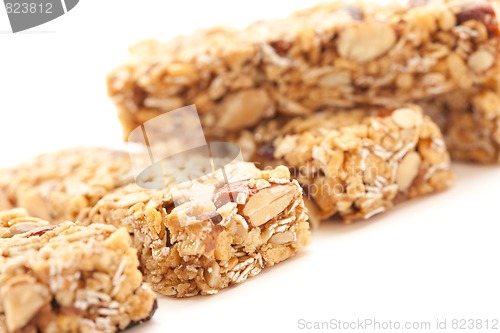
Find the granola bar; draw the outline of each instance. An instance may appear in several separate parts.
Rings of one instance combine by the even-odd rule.
[[[419,103],[444,131],[446,136],[446,142],[452,158],[459,160],[479,162],[482,163],[500,163],[500,94],[490,90],[484,90],[476,92],[454,92],[419,102]]]
[[[15,207],[25,207],[31,215],[54,222],[61,222],[67,220],[75,221],[87,211],[103,196],[111,190],[134,181],[131,170],[129,154],[123,151],[101,148],[76,148],[58,152],[43,154],[32,160],[10,169],[0,171],[0,210]]]
[[[26,211],[21,209],[0,212],[0,332],[10,333],[35,332],[117,332],[151,318],[156,308],[156,296],[143,281],[138,266],[137,251],[130,246],[130,238],[126,230],[104,225],[80,226],[71,222],[67,222],[54,226],[40,219],[29,217]]]
[[[380,6],[372,2],[347,3],[340,1],[331,2],[298,12],[285,19],[258,22],[241,31],[222,28],[217,28],[201,31],[189,36],[181,36],[167,43],[148,41],[131,48],[132,60],[110,73],[108,80],[109,94],[117,105],[126,136],[138,125],[164,112],[194,103],[200,112],[206,133],[221,136],[230,131],[236,131],[257,125],[261,119],[276,115],[303,116],[325,108],[348,108],[371,105],[393,108],[408,102],[414,103],[453,93],[471,95],[490,89],[498,94],[500,90],[500,39],[497,2],[486,0],[425,0]],[[456,140],[456,133],[461,129],[442,127],[454,158],[480,161],[495,160],[494,156],[485,158]],[[453,104],[452,113],[462,116],[462,106]],[[465,117],[482,117],[474,107]],[[473,132],[483,133],[483,122],[477,122]],[[447,109],[438,109],[437,118],[447,116]],[[479,140],[482,134],[470,136]],[[446,124],[456,124],[452,119]],[[481,142],[470,143],[479,146]]]
[[[296,181],[290,181],[290,172],[285,166],[262,172],[249,163],[243,163],[228,171],[229,183],[222,181],[204,185],[211,195],[208,200],[191,200],[175,205],[170,190],[155,190],[140,188],[134,184],[108,194],[97,203],[83,223],[102,223],[126,227],[133,238],[145,277],[155,290],[165,295],[180,297],[213,294],[233,284],[240,283],[257,274],[264,268],[287,259],[309,243],[310,235],[301,189]],[[234,172],[249,176],[250,178],[234,177]]]
[[[409,105],[403,108],[393,109],[353,110],[341,112],[329,111],[315,114],[304,119],[296,118],[290,121],[279,119],[269,121],[251,132],[247,130],[237,139],[245,150],[245,154],[265,165],[285,164],[291,168],[293,176],[299,181],[307,198],[310,218],[315,224],[320,220],[337,214],[346,221],[363,218],[367,219],[386,210],[401,201],[445,189],[453,183],[454,175],[450,169],[450,159],[441,133],[437,125],[424,115],[418,106]]]

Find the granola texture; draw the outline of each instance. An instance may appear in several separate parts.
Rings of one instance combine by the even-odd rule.
[[[43,154],[27,162],[7,170],[0,170],[0,209],[6,209],[14,207],[24,207],[31,215],[54,222],[61,222],[67,220],[74,221],[87,212],[101,198],[109,191],[134,181],[131,170],[129,154],[123,151],[101,148],[83,148],[78,148]]]
[[[439,127],[415,105],[409,105],[398,109],[367,109],[339,112],[329,111],[302,118],[271,120],[251,131],[244,131],[238,139],[248,157],[257,160],[264,165],[284,164],[290,167],[293,176],[303,187],[308,206],[310,219],[316,225],[320,220],[336,215],[347,221],[363,218],[366,219],[383,212],[398,202],[442,190],[450,186],[455,178],[450,168],[450,158]]]
[[[249,163],[243,163],[232,170],[253,176],[248,179],[234,181],[230,173],[228,184],[222,181],[212,183],[210,200],[189,200],[174,206],[170,190],[152,190],[140,188],[133,184],[117,190],[103,197],[91,211],[83,223],[102,223],[126,227],[132,236],[146,281],[150,283],[155,291],[169,296],[184,297],[214,294],[230,285],[240,283],[257,274],[265,267],[271,266],[292,256],[310,242],[310,234],[301,189],[296,181],[290,181],[290,172],[285,166],[262,172]]]
[[[424,101],[419,103],[426,111],[439,125],[446,133],[446,142],[452,158],[459,160],[480,162],[483,163],[500,163],[500,94],[490,90],[485,90],[476,92],[457,92],[451,93]]]
[[[17,209],[0,212],[0,333],[71,332],[117,332],[151,318],[156,308],[156,297],[153,291],[143,282],[135,249],[130,246],[130,237],[126,230],[107,225],[94,225],[87,227],[68,222],[55,226],[36,218],[29,217],[25,209]]]
[[[305,116],[326,108],[352,108],[371,105],[393,108],[408,103],[425,103],[435,98],[443,108],[435,107],[430,114],[438,119],[451,113],[459,118],[473,118],[475,124],[469,128],[478,134],[462,134],[461,123],[452,118],[441,128],[454,158],[483,162],[495,161],[499,150],[471,149],[471,145],[484,147],[482,139],[499,142],[496,137],[482,133],[490,130],[489,121],[475,121],[483,116],[476,106],[466,110],[457,103],[447,103],[449,96],[460,95],[476,96],[488,89],[497,96],[500,89],[500,45],[498,13],[499,2],[484,0],[411,0],[406,3],[378,6],[370,1],[350,3],[336,1],[323,4],[298,12],[284,19],[260,21],[243,30],[216,28],[199,31],[191,35],[177,37],[169,42],[145,41],[132,48],[130,61],[111,72],[108,78],[108,91],[118,108],[125,135],[142,123],[164,112],[194,103],[200,112],[206,133],[220,136],[232,131],[253,127],[263,119],[273,117],[277,114],[289,116]],[[480,140],[462,146],[469,139]]]

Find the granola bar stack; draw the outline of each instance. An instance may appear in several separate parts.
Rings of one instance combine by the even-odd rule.
[[[126,136],[134,127],[160,114],[185,105],[196,104],[200,112],[206,133],[220,135],[258,125],[262,119],[284,116],[306,116],[328,107],[349,108],[371,105],[395,108],[409,102],[421,104],[429,115],[440,124],[452,156],[457,159],[481,162],[498,162],[500,146],[498,121],[500,117],[500,65],[499,4],[492,0],[426,0],[380,6],[368,1],[353,3],[334,1],[298,12],[285,19],[258,22],[241,31],[218,28],[200,31],[192,35],[179,37],[167,43],[148,41],[133,47],[130,62],[114,70],[108,78],[109,94],[117,105]]]
[[[227,165],[223,170],[213,174],[174,186],[172,180],[161,189],[145,189],[134,184],[129,160],[121,157],[128,154],[123,151],[89,148],[79,148],[40,156],[11,170],[6,170],[2,173],[7,183],[0,182],[0,192],[7,191],[8,200],[18,206],[21,201],[30,214],[39,216],[41,211],[54,222],[69,220],[75,216],[74,202],[82,202],[77,217],[82,225],[106,224],[119,228],[124,227],[131,236],[131,243],[136,249],[144,279],[156,291],[165,295],[180,297],[214,294],[222,289],[256,275],[264,268],[274,265],[293,256],[310,242],[310,233],[301,188],[296,180],[291,180],[288,168],[282,166],[271,170],[261,171],[251,163],[237,162]],[[0,235],[33,227],[29,222],[3,230],[0,225]],[[14,191],[12,184],[22,185],[22,191]],[[107,180],[107,189],[103,191],[103,174]],[[198,192],[208,193],[201,197]],[[180,175],[174,171],[170,176]],[[69,171],[59,173],[53,170]]]
[[[500,47],[499,4],[493,0],[411,0],[405,4],[377,5],[371,2],[330,2],[295,13],[284,19],[258,22],[242,30],[219,28],[204,30],[163,43],[148,41],[133,47],[131,61],[115,69],[108,77],[108,92],[117,106],[126,138],[133,132],[143,135],[151,159],[139,160],[146,166],[140,182],[132,176],[137,163],[132,152],[100,148],[81,148],[46,154],[0,173],[0,233],[0,332],[118,331],[150,318],[155,308],[155,292],[176,297],[215,294],[295,255],[310,243],[310,225],[335,216],[347,221],[371,218],[399,202],[449,188],[454,180],[450,159],[487,163],[500,162]],[[198,138],[238,143],[248,163],[230,159],[218,170],[207,161],[178,159],[155,161],[144,123],[164,113],[192,104],[197,106],[205,135]],[[178,140],[158,140],[154,151],[179,153]],[[179,181],[195,165],[195,176]],[[153,129],[161,134],[164,124]],[[189,131],[185,137],[197,141]]]

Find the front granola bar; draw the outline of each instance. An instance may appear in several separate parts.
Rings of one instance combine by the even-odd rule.
[[[290,257],[310,242],[310,234],[301,189],[296,181],[290,181],[290,173],[286,167],[279,167],[273,170],[261,172],[251,164],[242,163],[236,166],[235,171],[248,175],[254,175],[250,179],[234,181],[230,174],[229,183],[220,182],[212,188],[213,194],[208,201],[199,200],[189,201],[174,207],[170,190],[149,190],[130,185],[107,195],[97,203],[83,223],[103,223],[126,227],[132,236],[137,250],[146,281],[150,283],[155,291],[171,296],[183,297],[212,294],[235,283],[240,283],[257,274],[264,268],[273,265]]]
[[[329,112],[317,113],[304,119],[298,118],[288,121],[281,119],[269,121],[251,132],[244,132],[239,139],[240,145],[246,148],[246,154],[266,165],[284,164],[290,167],[294,176],[304,189],[305,197],[312,200],[308,206],[311,220],[323,219],[337,214],[347,221],[362,218],[369,218],[390,208],[396,202],[445,189],[453,183],[454,175],[450,169],[450,159],[439,128],[417,106],[410,105],[397,109],[352,110],[341,112]]]
[[[140,124],[164,112],[194,103],[201,113],[206,133],[217,135],[257,125],[261,119],[271,117],[277,113],[290,116],[305,115],[330,107],[347,108],[371,105],[397,107],[407,102],[417,102],[451,93],[472,95],[488,89],[498,94],[500,90],[500,44],[498,14],[498,2],[486,0],[423,0],[385,6],[378,6],[372,2],[349,3],[340,1],[329,2],[294,14],[285,19],[258,22],[241,31],[217,28],[177,38],[166,44],[151,41],[145,42],[133,48],[131,61],[113,71],[108,78],[109,94],[117,105],[126,135]],[[466,146],[454,144],[456,132],[461,129],[442,127],[443,131],[455,158],[483,161],[489,158],[479,158]],[[478,122],[472,130],[479,133],[483,132],[482,122]],[[438,117],[446,116],[447,109],[439,109]],[[453,113],[462,113],[460,104]],[[473,108],[472,117],[480,117]]]
[[[150,319],[156,309],[156,296],[147,285],[143,283],[136,252],[130,245],[130,238],[126,230],[104,225],[80,226],[68,221],[57,226],[49,226],[48,222],[29,217],[24,209],[13,210],[0,212],[0,332],[6,333],[51,332],[117,332],[144,321]]]
[[[128,152],[102,148],[82,148],[84,147],[43,154],[32,160],[7,170],[0,170],[0,209],[6,209],[14,207],[24,207],[31,215],[54,222],[61,222],[67,220],[77,220],[79,216],[87,211],[103,196],[109,191],[134,181],[130,167],[130,158]]]

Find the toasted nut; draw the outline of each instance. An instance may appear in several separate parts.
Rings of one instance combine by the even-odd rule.
[[[229,183],[218,189],[214,195],[213,201],[215,206],[217,209],[225,205],[230,202],[237,202],[238,197],[241,193],[245,194],[249,191],[247,181],[239,181],[235,182]]]
[[[23,283],[5,289],[5,291],[2,296],[3,305],[5,313],[5,317],[8,330],[12,332],[20,329],[29,323],[29,322],[37,313],[42,307],[50,301],[49,292],[46,286],[39,284]]]
[[[388,51],[396,42],[396,33],[392,28],[384,24],[374,22],[372,23],[368,23],[358,26],[353,26],[344,30],[340,35],[337,51],[343,57],[348,58],[360,62],[366,62],[375,59]]]
[[[318,85],[321,87],[325,88],[329,88],[343,86],[347,86],[351,84],[351,76],[350,72],[346,71],[341,72],[333,73],[332,73],[325,75],[318,81]]]
[[[225,97],[222,103],[219,107],[220,114],[220,118],[218,125],[220,128],[228,130],[236,130],[249,127],[256,124],[268,111],[272,109],[273,104],[267,93],[262,89],[253,89],[249,90],[237,92]]]
[[[288,231],[280,233],[274,235],[270,238],[269,242],[276,245],[280,245],[288,243],[293,241],[294,239],[294,235],[292,232]]]
[[[204,275],[205,279],[209,286],[213,288],[217,288],[219,285],[221,281],[220,271],[220,267],[216,261],[213,261],[209,268],[205,270]]]
[[[404,129],[408,129],[413,128],[417,125],[421,123],[422,119],[422,115],[410,109],[399,109],[395,111],[394,111],[391,116],[393,121],[400,127]]]
[[[406,191],[410,186],[417,175],[418,174],[421,161],[420,155],[416,151],[410,152],[402,159],[397,172],[397,183],[400,191]]]
[[[278,215],[291,203],[297,191],[296,187],[289,185],[280,186],[275,186],[263,189],[254,195],[250,197],[247,204],[243,210],[243,214],[248,218],[251,224],[255,227],[262,225]]]
[[[468,66],[473,70],[476,72],[481,72],[485,71],[491,67],[493,65],[494,61],[494,56],[490,53],[484,50],[479,50],[470,55],[470,56],[468,60]]]
[[[15,235],[24,233],[34,231],[38,229],[49,225],[49,223],[44,221],[42,222],[23,222],[17,223],[12,226],[0,236],[0,238],[9,238],[14,236]]]

